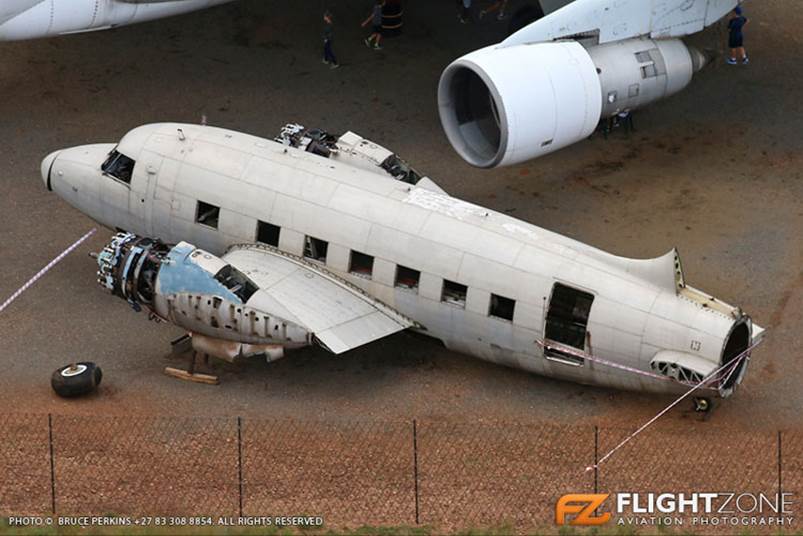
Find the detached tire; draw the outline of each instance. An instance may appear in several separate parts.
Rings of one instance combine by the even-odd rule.
[[[100,383],[102,378],[102,371],[95,363],[89,362],[81,362],[61,367],[55,370],[51,378],[51,385],[53,389],[59,396],[67,398],[77,397],[88,394],[94,391]]]

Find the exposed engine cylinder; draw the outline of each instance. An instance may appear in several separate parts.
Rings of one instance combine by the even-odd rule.
[[[270,348],[277,356],[276,347],[295,348],[310,345],[313,336],[303,327],[251,305],[251,298],[261,292],[258,286],[234,266],[215,256],[184,242],[171,246],[158,240],[127,233],[118,233],[98,256],[98,283],[115,295],[125,300],[137,311],[145,307],[157,317],[171,322],[197,336],[202,336],[209,348],[220,348],[206,352],[222,358],[232,358],[232,348],[241,353],[263,353]],[[222,344],[227,341],[237,344]]]
[[[688,85],[694,72],[705,64],[704,56],[678,40],[633,39],[585,48],[577,41],[570,41],[503,47],[491,46],[469,53],[449,65],[442,74],[438,90],[439,113],[445,133],[458,154],[472,165],[487,168],[515,164],[550,153],[588,137],[595,129],[601,119],[623,111],[635,109],[679,91]]]

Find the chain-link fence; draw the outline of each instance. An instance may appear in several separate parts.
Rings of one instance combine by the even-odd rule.
[[[587,426],[421,420],[400,421],[298,421],[243,418],[106,417],[7,414],[0,417],[4,438],[0,446],[0,515],[267,516],[304,515],[321,516],[328,527],[391,526],[421,526],[444,532],[486,528],[521,533],[554,531],[555,502],[566,493],[751,492],[772,496],[781,491],[800,497],[803,490],[803,433],[749,432],[696,427],[682,430],[653,429],[623,447],[596,470],[586,469],[633,430]]]

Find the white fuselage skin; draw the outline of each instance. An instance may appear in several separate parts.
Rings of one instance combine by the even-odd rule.
[[[1,0],[0,5],[0,41],[10,41],[34,39],[83,32],[101,30],[178,15],[226,3],[234,0],[162,0],[150,2],[143,0],[134,2],[118,0]]]
[[[212,127],[169,123],[143,126],[128,132],[115,149],[135,161],[130,185],[102,173],[100,167],[115,144],[89,145],[56,151],[42,161],[42,175],[47,187],[79,210],[104,225],[174,243],[185,240],[218,255],[234,243],[255,242],[258,220],[280,227],[278,249],[303,256],[306,235],[329,242],[324,266],[421,325],[425,333],[442,341],[450,349],[493,362],[567,380],[633,390],[676,392],[685,386],[589,361],[576,364],[545,357],[541,345],[556,283],[594,296],[581,352],[650,374],[656,372],[651,363],[660,352],[707,365],[706,373],[722,364],[728,339],[739,329],[743,340],[736,353],[745,349],[759,329],[740,310],[675,281],[675,270],[682,281],[679,263],[672,255],[648,261],[618,257],[513,218],[431,190],[394,180],[384,175],[253,136]],[[351,251],[375,257],[371,277],[349,273]],[[511,321],[490,315],[492,294],[516,301]],[[395,284],[398,265],[420,271],[418,289],[399,288]],[[445,279],[468,287],[463,303],[448,303],[442,299]],[[220,208],[216,229],[196,222],[200,201]]]

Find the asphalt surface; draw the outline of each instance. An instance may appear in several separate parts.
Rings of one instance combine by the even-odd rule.
[[[504,37],[506,24],[493,21],[459,25],[452,2],[408,3],[403,36],[387,40],[383,51],[368,50],[361,42],[369,1],[334,2],[335,50],[343,67],[333,72],[321,64],[319,7],[300,9],[295,2],[251,0],[183,17],[112,31],[0,46],[0,302],[95,223],[46,190],[39,175],[39,161],[52,150],[82,143],[116,141],[130,129],[144,123],[169,120],[197,122],[204,113],[214,125],[271,137],[288,121],[340,132],[351,129],[392,149],[452,194],[622,255],[651,258],[678,246],[689,283],[744,309],[768,330],[767,340],[754,354],[743,387],[703,425],[683,409],[674,410],[665,419],[689,427],[724,426],[748,429],[801,428],[803,399],[803,188],[801,35],[803,15],[792,0],[748,3],[750,66],[726,66],[721,57],[682,93],[635,114],[636,134],[598,137],[525,165],[489,171],[470,168],[450,149],[437,118],[435,92],[440,71],[457,56]],[[294,352],[282,361],[217,365],[223,383],[214,387],[182,382],[163,375],[163,367],[183,362],[166,356],[170,340],[182,334],[176,328],[149,322],[95,284],[95,262],[86,255],[101,248],[113,232],[104,228],[0,315],[0,407],[3,411],[65,414],[246,415],[308,419],[384,419],[505,420],[640,424],[672,399],[579,386],[487,364],[402,333],[335,358],[318,348]],[[48,385],[52,370],[75,359],[99,362],[106,376],[97,396],[68,402],[57,398]],[[725,32],[716,27],[690,39],[698,45],[721,50]]]

